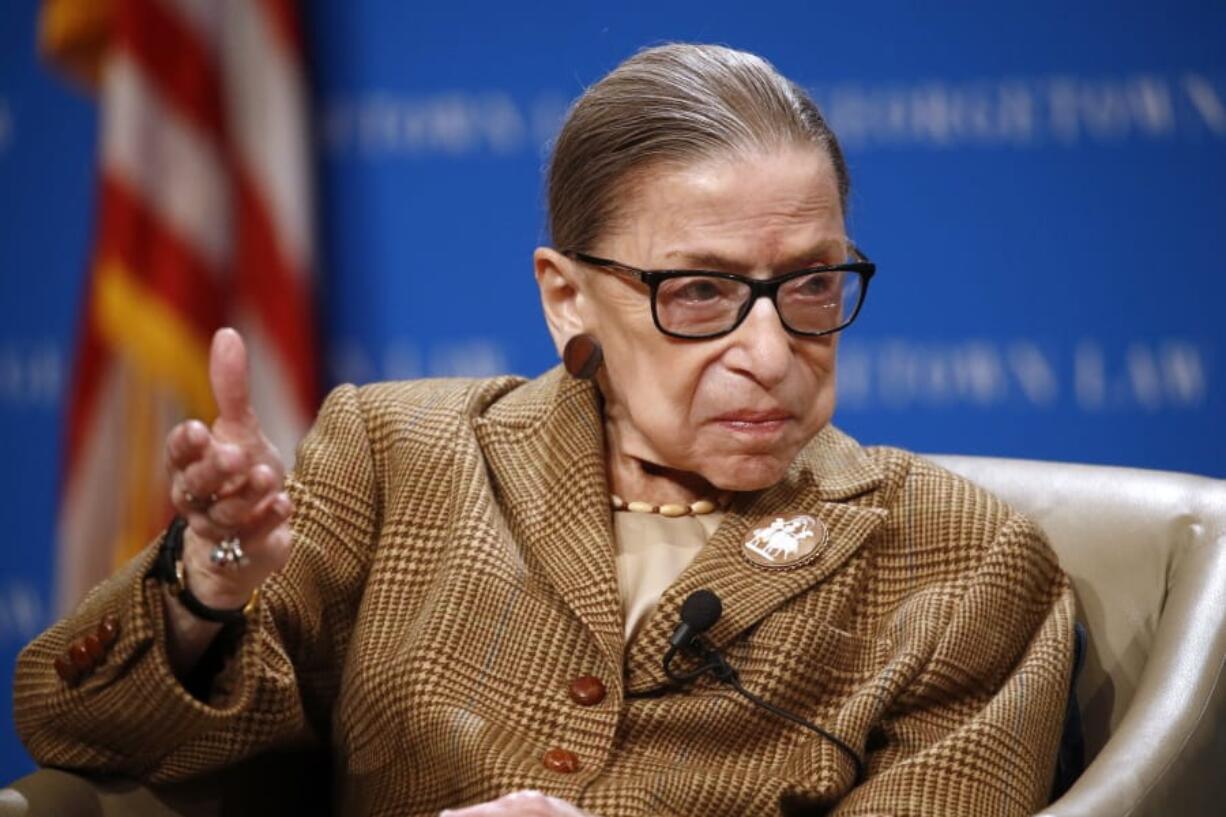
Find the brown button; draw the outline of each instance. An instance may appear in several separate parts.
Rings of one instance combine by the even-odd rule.
[[[119,630],[119,621],[117,617],[113,615],[108,615],[99,622],[96,632],[98,638],[104,647],[109,647],[114,643],[118,636]]]
[[[82,640],[77,640],[72,643],[67,652],[69,658],[73,664],[79,671],[86,672],[93,669],[94,663],[89,654]]]
[[[80,676],[80,672],[72,662],[66,656],[60,656],[55,659],[53,663],[55,670],[61,679],[67,683],[71,684],[78,680]]]
[[[544,767],[553,771],[566,774],[578,771],[579,767],[578,757],[572,752],[559,748],[552,748],[544,753],[542,760]]]
[[[105,654],[105,649],[97,635],[90,634],[85,636],[82,641],[85,648],[92,661],[96,664],[102,660]]]
[[[569,693],[572,700],[582,706],[593,706],[600,703],[606,697],[606,688],[600,678],[590,675],[585,675],[574,678],[569,687]]]

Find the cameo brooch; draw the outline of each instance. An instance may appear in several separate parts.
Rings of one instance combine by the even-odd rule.
[[[793,569],[812,561],[829,540],[826,526],[818,519],[808,514],[792,514],[764,518],[757,526],[746,534],[742,543],[742,554],[746,560],[756,567],[771,569]]]

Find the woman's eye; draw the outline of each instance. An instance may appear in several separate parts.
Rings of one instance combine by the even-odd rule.
[[[835,291],[835,276],[818,274],[802,280],[796,290],[797,294],[807,297],[819,297],[828,295]]]
[[[673,294],[675,298],[686,301],[697,302],[709,301],[717,299],[723,294],[721,288],[711,281],[695,280],[688,281],[677,287]]]

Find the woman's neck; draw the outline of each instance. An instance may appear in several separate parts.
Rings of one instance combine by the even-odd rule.
[[[606,418],[605,430],[607,474],[610,491],[628,501],[643,501],[658,505],[669,503],[688,504],[702,499],[716,500],[722,493],[698,474],[668,467],[655,462],[640,435],[626,432],[622,424]]]

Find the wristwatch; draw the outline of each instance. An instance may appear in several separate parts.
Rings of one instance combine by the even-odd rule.
[[[259,593],[258,589],[253,592],[251,597],[242,607],[231,609],[215,608],[205,604],[191,592],[187,585],[187,578],[182,556],[184,544],[183,539],[187,523],[183,517],[176,516],[166,530],[160,542],[157,559],[150,575],[162,582],[188,611],[197,617],[214,623],[229,624],[245,621],[248,614],[254,609]]]

